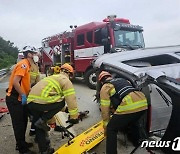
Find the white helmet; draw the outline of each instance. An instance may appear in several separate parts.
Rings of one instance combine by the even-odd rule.
[[[37,53],[37,51],[35,47],[27,46],[25,46],[22,51],[23,52],[29,52],[27,51]]]

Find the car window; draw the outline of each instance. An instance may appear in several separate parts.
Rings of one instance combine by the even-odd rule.
[[[176,52],[174,53],[180,56],[180,52]]]
[[[125,61],[121,62],[123,63],[134,67],[145,67],[154,66],[165,65],[169,64],[180,63],[180,59],[177,58],[170,55],[164,54],[165,55],[160,55],[147,57],[136,59]]]

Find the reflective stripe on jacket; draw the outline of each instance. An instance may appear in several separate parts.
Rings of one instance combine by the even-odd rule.
[[[61,102],[64,98],[68,106],[68,110],[71,117],[72,118],[77,118],[78,114],[77,101],[76,103],[75,91],[73,86],[67,75],[64,73],[60,73],[60,74],[47,77],[41,80],[34,86],[32,88],[28,97],[28,103],[31,102],[37,103],[40,104],[46,104],[60,102]]]
[[[41,95],[39,96],[33,95],[30,93],[28,97],[28,102],[32,102],[33,101],[34,103],[34,99],[45,101],[48,103],[54,103],[58,101],[62,96],[62,92],[58,82],[56,80],[49,78],[44,78],[43,80],[47,81],[48,83],[41,92]],[[50,96],[50,94],[49,96],[50,92],[54,89],[55,89],[57,94],[55,95]]]
[[[147,109],[147,100],[144,95],[140,92],[137,91],[133,92],[132,92],[123,98],[121,106],[120,104],[116,110],[116,113],[133,113],[139,111],[141,111]]]
[[[30,75],[34,77],[35,77],[40,74],[37,72],[30,72]]]

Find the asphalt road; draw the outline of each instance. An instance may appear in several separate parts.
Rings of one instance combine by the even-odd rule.
[[[86,130],[93,125],[101,120],[101,117],[98,104],[94,102],[93,102],[95,91],[90,89],[84,84],[82,80],[75,80],[74,83],[77,99],[78,101],[79,111],[89,110],[90,111],[89,116],[78,124],[73,126],[73,131],[76,135],[80,134]],[[11,123],[10,116],[11,115],[7,114],[0,120],[0,146],[1,154],[18,154],[18,153],[15,149],[15,141]],[[56,149],[60,148],[59,147],[67,142],[67,138],[63,139],[60,133],[53,130],[52,129],[49,133],[50,138],[51,142],[51,146]],[[118,153],[125,154],[127,154],[131,152],[133,148],[134,148],[130,142],[126,141],[126,140],[123,135],[118,135]],[[0,98],[5,98],[5,89],[7,89],[9,76],[6,77],[0,80]],[[105,154],[105,140],[99,144],[94,148],[90,151],[96,152],[98,154]],[[28,125],[27,131],[26,138],[28,142],[34,142],[34,138],[35,137],[30,137],[28,134],[30,126],[30,122]],[[30,149],[36,153],[38,153],[38,151],[37,144],[34,143],[34,146]],[[145,154],[147,153],[144,149],[140,149],[135,153],[140,153]],[[5,102],[0,102],[0,106],[5,106]]]

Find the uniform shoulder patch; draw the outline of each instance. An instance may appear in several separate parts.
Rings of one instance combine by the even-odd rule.
[[[26,69],[27,67],[24,63],[23,65],[22,63],[21,68]]]

